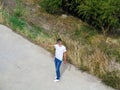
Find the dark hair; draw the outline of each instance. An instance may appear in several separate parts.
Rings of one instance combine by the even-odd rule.
[[[57,42],[61,41],[62,43],[62,39],[60,38],[56,40],[58,41]]]

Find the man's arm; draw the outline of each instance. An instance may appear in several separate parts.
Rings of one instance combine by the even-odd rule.
[[[66,64],[66,62],[67,52],[64,52],[63,56],[64,64]]]
[[[48,44],[45,46],[50,47],[54,47],[54,45],[50,45]]]
[[[54,48],[54,45],[46,44],[42,44],[42,46],[49,47],[50,47]]]

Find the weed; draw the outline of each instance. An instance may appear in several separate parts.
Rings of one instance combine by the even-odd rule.
[[[118,71],[114,71],[110,72],[107,72],[103,77],[103,82],[108,85],[119,90],[120,90],[120,73],[119,75]]]
[[[26,21],[22,19],[18,18],[14,16],[11,16],[9,19],[9,21],[13,28],[15,29],[19,28],[21,31],[26,25]]]
[[[25,8],[22,3],[21,0],[17,0],[17,4],[15,9],[14,10],[14,16],[18,17],[22,17],[25,13],[25,9],[23,8]]]
[[[2,13],[3,13],[2,8],[3,10],[3,5],[1,1],[0,2],[0,23],[3,23],[4,21]]]
[[[58,9],[59,11],[61,4],[62,6],[62,0],[50,0],[52,1],[48,0],[45,0],[41,2],[40,5],[41,6],[48,12],[53,14],[57,12],[58,12]]]

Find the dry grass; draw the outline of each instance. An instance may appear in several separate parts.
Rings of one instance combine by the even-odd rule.
[[[3,5],[1,1],[0,2],[0,23],[3,23],[4,21],[4,19],[2,13]]]
[[[39,1],[37,0],[23,0],[21,1],[26,3],[25,4],[29,5],[33,5]]]
[[[55,35],[54,37],[56,40],[58,36],[59,37],[61,37],[63,39],[64,43],[67,47],[68,51],[67,52],[68,57],[68,61],[73,64],[79,68],[84,71],[87,71],[92,74],[102,79],[105,84],[106,82],[106,84],[111,86],[119,90],[120,88],[120,71],[118,70],[116,72],[116,68],[112,67],[112,70],[110,67],[111,63],[110,65],[110,57],[103,51],[99,48],[98,49],[97,45],[102,42],[100,41],[105,41],[102,37],[98,42],[94,41],[96,42],[91,41],[95,44],[92,45],[95,47],[90,47],[89,44],[83,45],[81,44],[83,43],[75,40],[72,40],[69,36],[61,34],[60,32],[57,36],[57,37]],[[118,66],[117,70],[118,68],[119,68]]]
[[[86,67],[87,65],[89,69],[90,67],[90,72],[100,77],[105,74],[106,74],[106,71],[108,71],[109,63],[107,56],[107,55],[98,48],[96,48],[93,54],[88,56],[87,61],[89,62],[86,63],[85,61]]]
[[[69,38],[71,37],[67,36],[59,34],[58,36],[62,38],[68,49],[68,53],[67,51],[68,55],[69,61],[82,69],[86,70],[90,69],[89,70],[90,73],[98,76],[103,76],[101,75],[105,74],[108,69],[109,65],[109,60],[107,59],[109,59],[105,53],[98,48],[96,47],[97,48],[93,48],[88,45],[81,45],[83,44],[79,42],[71,39]]]

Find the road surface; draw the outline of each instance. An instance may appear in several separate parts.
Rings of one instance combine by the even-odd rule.
[[[36,45],[30,42],[21,36],[15,33],[10,29],[5,26],[1,25],[0,26],[0,90],[113,90],[113,89],[101,83],[101,81],[93,76],[79,70],[70,64],[65,64],[67,65],[62,64],[61,72],[62,76],[62,77],[61,81],[56,83],[54,82],[53,81],[55,76],[54,63],[54,57],[47,51],[39,46]]]

